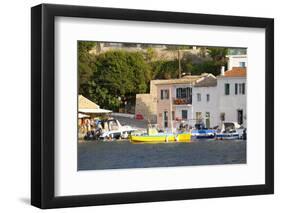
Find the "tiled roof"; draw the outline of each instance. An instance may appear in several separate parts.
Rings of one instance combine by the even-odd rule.
[[[215,76],[211,74],[207,74],[209,75],[202,77],[202,78],[197,80],[194,86],[197,87],[212,87],[217,85],[217,80]]]
[[[151,82],[156,85],[174,84],[192,84],[196,82],[196,80],[200,79],[203,76],[185,76],[184,78],[178,79],[168,79],[156,80],[152,80]]]
[[[232,69],[225,72],[224,75],[226,77],[246,77],[246,68],[244,67],[233,67]]]

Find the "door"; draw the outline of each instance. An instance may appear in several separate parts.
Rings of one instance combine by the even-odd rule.
[[[210,128],[210,112],[206,112],[205,118],[206,116],[205,124],[206,122],[206,128]]]
[[[203,122],[202,117],[202,112],[196,112],[196,123],[202,123]]]
[[[237,110],[237,123],[241,125],[242,123],[243,125],[243,110]]]
[[[163,116],[163,127],[166,128],[168,127],[168,111],[164,111]]]

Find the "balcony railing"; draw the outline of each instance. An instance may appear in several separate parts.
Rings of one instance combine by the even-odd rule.
[[[192,104],[192,99],[191,98],[187,99],[189,98],[173,98],[173,104],[176,105],[183,105]]]

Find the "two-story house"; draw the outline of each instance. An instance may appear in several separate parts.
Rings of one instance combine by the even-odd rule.
[[[193,106],[192,104],[193,112],[193,122],[191,123],[192,127],[195,123],[204,123],[207,128],[213,127],[217,125],[218,123],[218,98],[217,83],[217,79],[214,75],[210,74],[208,74],[203,78],[197,80],[193,88]]]
[[[158,125],[162,128],[174,128],[178,127],[179,123],[182,121],[186,121],[188,124],[193,125],[195,124],[194,108],[193,105],[194,101],[194,93],[195,85],[201,83],[205,82],[210,81],[210,78],[216,78],[210,74],[201,74],[203,75],[190,76],[186,76],[180,79],[163,80],[159,80],[155,85],[157,88],[157,121]]]
[[[233,121],[241,124],[246,127],[246,99],[246,67],[232,67],[231,69],[225,72],[222,72],[220,76],[217,76],[217,88],[219,100],[218,105],[219,114],[220,122],[227,121]]]

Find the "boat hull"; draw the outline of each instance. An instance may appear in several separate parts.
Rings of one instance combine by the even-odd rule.
[[[211,139],[215,138],[215,135],[197,135],[193,137],[196,137],[196,139]]]
[[[223,134],[218,134],[216,135],[216,139],[221,140],[232,140],[239,139],[239,134],[237,133],[221,133]]]
[[[210,139],[215,137],[216,131],[214,130],[209,129],[206,129],[202,130],[192,130],[192,136],[196,138],[197,139]]]
[[[159,135],[151,135],[135,136],[131,136],[131,142],[138,143],[161,143],[178,142],[190,142],[191,136],[191,134],[189,133],[183,133],[179,134],[171,134],[165,135],[167,134]]]

